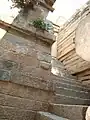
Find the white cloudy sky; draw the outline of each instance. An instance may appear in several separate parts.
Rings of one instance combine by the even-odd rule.
[[[75,13],[76,9],[78,9],[85,4],[88,0],[57,0],[55,4],[54,5],[55,11],[52,13],[50,12],[48,17],[49,19],[54,21],[55,23],[58,19],[59,18],[61,19],[59,20],[64,20],[64,21],[68,19]]]
[[[56,0],[56,2],[54,6],[55,10],[53,13],[49,13],[48,19],[54,22],[56,22],[58,17],[63,17],[64,20],[67,20],[76,10],[76,9],[80,8],[83,4],[86,4],[84,3],[88,1],[86,0]],[[9,22],[10,23],[11,22],[13,18],[11,17],[17,15],[17,9],[10,9],[10,5],[13,3],[9,2],[7,1],[9,0],[0,0],[0,18],[4,20]]]

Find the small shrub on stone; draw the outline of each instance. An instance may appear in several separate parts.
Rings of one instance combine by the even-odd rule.
[[[35,27],[40,29],[48,31],[52,30],[53,32],[53,27],[51,23],[44,20],[40,18],[39,18],[29,23],[31,24]]]

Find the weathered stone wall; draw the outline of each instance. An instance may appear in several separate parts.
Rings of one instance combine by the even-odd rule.
[[[42,38],[37,38],[36,36],[30,35],[29,36],[23,33],[23,34],[19,32],[12,30],[7,33],[6,34],[0,42],[0,120],[2,119],[23,120],[33,120],[34,114],[35,116],[35,111],[47,111],[48,109],[48,104],[53,101],[54,92],[53,83],[50,78],[51,72],[50,73],[51,65],[51,58],[48,57],[47,53],[50,53],[50,45],[49,43],[42,40],[40,39]],[[17,111],[18,109],[18,113]]]
[[[27,27],[27,24],[29,24],[33,21],[32,20],[38,19],[36,18],[40,18],[45,19],[47,17],[49,10],[48,10],[42,6],[38,5],[40,6],[37,6],[33,9],[35,10],[29,10],[27,15],[27,13],[25,13],[25,16],[22,11],[21,11],[17,17],[15,19],[13,23],[15,26],[22,27]]]
[[[69,75],[62,64],[56,60],[56,58],[51,57],[50,52],[51,54],[51,49],[50,49],[52,44],[55,40],[55,37],[51,34],[45,31],[37,30],[33,27],[29,27],[29,31],[24,29],[24,30],[11,25],[11,27],[5,35],[0,41],[0,120],[34,120],[35,115],[37,110],[38,111],[48,111],[49,102],[50,103],[54,102],[55,92],[55,83],[59,81],[59,77],[55,75],[61,76],[60,80],[65,78],[61,78],[63,77],[68,77]],[[54,76],[51,71],[52,67],[54,70],[58,70]]]
[[[77,10],[77,12],[62,26],[59,31],[57,43],[57,51],[58,55],[57,56],[60,61],[62,61],[65,67],[69,72],[69,73],[73,74],[77,74],[77,75],[79,80],[82,81],[84,81],[84,79],[86,82],[89,75],[86,75],[86,80],[85,78],[85,72],[88,71],[89,73],[88,69],[90,69],[90,63],[82,59],[76,52],[75,40],[76,34],[76,30],[80,22],[90,14],[90,4],[88,1],[81,9]],[[83,80],[81,80],[83,79],[79,77],[81,76],[84,78]],[[79,75],[80,73],[80,76],[78,76]],[[83,75],[84,75],[83,77],[82,75]]]
[[[37,111],[48,111],[49,102],[50,103],[55,102],[55,85],[58,84],[59,80],[61,81],[67,79],[71,77],[68,73],[66,69],[64,67],[61,62],[60,62],[55,58],[50,55],[51,51],[51,46],[55,41],[55,37],[53,34],[37,29],[32,26],[23,29],[3,22],[1,22],[0,26],[4,29],[9,31],[5,34],[5,35],[0,42],[0,96],[0,120],[29,120],[34,120],[35,115]],[[51,71],[52,68],[52,73]]]
[[[32,21],[38,19],[36,18],[46,19],[47,15],[48,15],[49,11],[53,11],[54,9],[53,10],[52,6],[56,0],[47,0],[49,1],[45,0],[36,0],[38,1],[38,5],[34,5],[34,8],[32,9],[28,9],[27,12],[23,12],[22,9],[14,20],[13,25],[18,26],[16,27],[20,27],[23,28],[21,27],[27,28],[27,25],[31,23]]]

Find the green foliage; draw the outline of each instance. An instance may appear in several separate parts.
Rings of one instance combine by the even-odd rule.
[[[34,20],[33,23],[34,27],[38,28],[46,30],[44,29],[46,29],[46,25],[42,19],[36,19],[38,20]]]
[[[43,20],[44,19],[39,18],[35,20],[30,23],[35,27],[43,30],[47,30],[48,31],[53,30],[53,27],[51,23]]]
[[[53,26],[51,22],[46,22],[46,30],[49,31],[53,31]]]
[[[13,4],[12,8],[13,7],[16,7],[22,9],[26,9],[28,8],[31,9],[29,8],[33,9],[33,7],[36,3],[37,5],[37,0],[12,0]]]

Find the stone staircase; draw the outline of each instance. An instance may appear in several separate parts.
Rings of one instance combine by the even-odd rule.
[[[60,117],[56,115],[46,112],[38,112],[36,118],[36,120],[68,120],[68,119]]]
[[[90,90],[84,86],[80,85],[82,84],[78,82],[74,82],[74,81],[70,79],[70,83],[68,79],[67,81],[61,80],[63,81],[58,83],[58,85],[56,82],[56,87],[55,96],[56,94],[55,99],[55,103],[59,104],[63,104],[78,105],[90,105]]]
[[[88,106],[82,105],[72,105],[58,104],[51,104],[49,108],[49,112],[58,116],[69,119],[70,120],[85,120],[85,114],[87,107]]]
[[[11,29],[6,34],[0,42],[0,56],[2,56],[0,59],[0,120],[85,120],[85,113],[87,108],[90,103],[90,89],[85,86],[84,86],[69,74],[62,64],[56,60],[53,60],[49,53],[50,53],[50,48],[52,44],[54,41],[53,36],[46,32],[37,31],[36,29],[31,26],[28,31],[18,28],[18,30],[15,26],[11,26]],[[52,65],[57,71],[58,75],[55,75],[51,73],[51,69]],[[52,61],[53,65],[51,63]]]
[[[54,102],[49,105],[48,112],[37,112],[36,119],[34,120],[85,120],[85,115],[88,105],[90,105],[90,89],[85,86],[84,86],[79,82],[78,82],[74,79],[62,77],[57,77],[57,80],[54,80],[55,84],[54,82],[55,88],[55,95]]]

